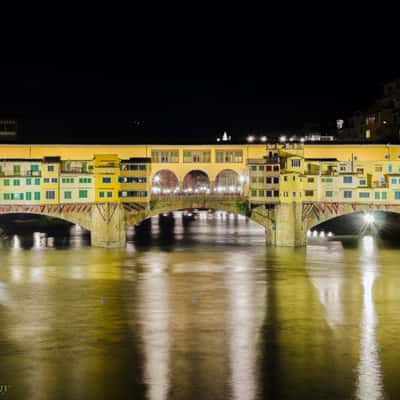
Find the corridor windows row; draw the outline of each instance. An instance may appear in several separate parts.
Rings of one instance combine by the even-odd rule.
[[[243,163],[243,150],[215,150],[215,163]],[[179,150],[153,150],[151,154],[152,163],[180,163],[179,154]],[[211,151],[207,150],[187,150],[183,152],[183,163],[208,163],[212,162],[211,157]]]
[[[279,165],[262,165],[256,166],[258,165],[252,165],[250,168],[251,171],[264,171],[271,172],[273,171],[278,172],[280,169]]]

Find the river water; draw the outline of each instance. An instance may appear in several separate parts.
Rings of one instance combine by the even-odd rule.
[[[172,228],[153,220],[151,230],[142,229],[124,250],[88,248],[83,237],[72,237],[55,243],[55,248],[27,245],[18,237],[3,241],[0,250],[0,397],[15,399],[244,399],[395,399],[400,397],[399,361],[400,357],[400,251],[378,242],[370,235],[346,245],[337,241],[324,241],[298,249],[265,247],[263,229],[256,224],[222,214],[219,218],[208,219],[204,213],[201,219],[183,225],[179,217]]]

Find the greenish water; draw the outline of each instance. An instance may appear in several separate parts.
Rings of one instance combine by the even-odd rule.
[[[172,229],[160,227],[154,220],[152,232],[142,232],[124,249],[111,250],[90,248],[80,238],[58,240],[55,249],[36,247],[14,238],[3,242],[0,255],[0,397],[15,399],[324,399],[395,399],[400,397],[398,370],[400,351],[400,281],[399,250],[388,248],[369,236],[344,247],[340,242],[325,242],[302,249],[266,248],[262,229],[256,225],[229,218],[214,220],[201,219],[184,226],[178,220]]]

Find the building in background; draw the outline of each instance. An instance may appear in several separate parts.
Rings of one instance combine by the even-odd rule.
[[[0,143],[13,143],[17,141],[18,124],[18,120],[15,117],[7,115],[1,115],[0,113]]]

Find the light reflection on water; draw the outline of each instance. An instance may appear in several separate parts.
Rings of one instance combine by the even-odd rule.
[[[265,247],[263,229],[257,225],[225,215],[217,219],[201,218],[186,224],[178,214],[172,227],[153,218],[150,233],[142,232],[143,237],[130,235],[126,249],[98,249],[87,247],[83,236],[69,237],[69,247],[61,249],[48,251],[44,248],[27,250],[22,239],[18,252],[7,244],[0,249],[0,382],[12,386],[10,398],[23,399],[61,398],[70,399],[126,398],[145,399],[361,399],[398,398],[400,391],[396,370],[400,349],[398,338],[400,324],[398,251],[378,246],[373,237],[364,237],[357,246],[345,247],[338,241],[297,249]]]

